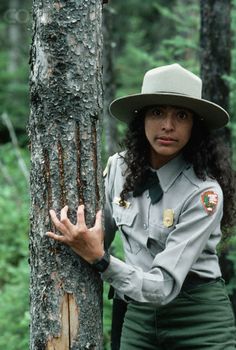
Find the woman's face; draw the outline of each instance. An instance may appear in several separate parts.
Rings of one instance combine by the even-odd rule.
[[[190,138],[193,124],[193,112],[185,108],[163,105],[165,106],[156,106],[149,108],[145,114],[145,134],[150,145],[150,160],[152,168],[158,169],[178,154],[188,142]]]

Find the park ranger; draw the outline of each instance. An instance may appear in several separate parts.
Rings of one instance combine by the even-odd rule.
[[[105,246],[102,242],[103,236],[100,211],[93,228],[87,228],[84,219],[84,206],[78,208],[78,222],[74,226],[67,217],[68,207],[62,208],[60,220],[52,209],[50,213],[55,226],[61,231],[62,237],[49,231],[48,236],[69,245],[82,257],[101,273],[102,278],[110,283],[119,299],[128,304],[122,331],[120,349],[125,350],[201,349],[228,350],[236,349],[236,328],[232,310],[221,275],[216,249],[222,235],[222,228],[230,228],[235,223],[235,196],[234,177],[227,154],[226,146],[218,142],[211,134],[211,130],[225,126],[229,119],[228,113],[219,106],[201,98],[202,83],[199,77],[177,64],[151,69],[145,74],[141,93],[120,98],[114,101],[110,106],[111,114],[117,118],[128,123],[128,128],[124,151],[111,157],[108,162],[106,174],[105,237]],[[124,247],[125,261],[110,255],[108,249],[118,228],[121,235]]]

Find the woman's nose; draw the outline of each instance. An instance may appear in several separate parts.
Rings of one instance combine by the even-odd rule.
[[[173,130],[174,128],[174,119],[172,115],[173,114],[167,114],[165,118],[163,120],[162,129],[167,130]]]

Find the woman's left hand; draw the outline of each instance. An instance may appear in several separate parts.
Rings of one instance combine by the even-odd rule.
[[[101,258],[104,254],[103,240],[104,236],[101,220],[101,210],[97,212],[96,217],[95,225],[91,228],[87,228],[85,221],[84,212],[84,205],[79,205],[77,212],[77,223],[74,225],[72,224],[67,215],[68,210],[68,206],[65,206],[61,211],[60,220],[58,219],[54,210],[50,210],[50,214],[52,221],[55,226],[63,235],[58,235],[52,232],[45,233],[50,237],[57,241],[61,242],[68,245],[79,255],[85,260],[90,263],[92,263]]]

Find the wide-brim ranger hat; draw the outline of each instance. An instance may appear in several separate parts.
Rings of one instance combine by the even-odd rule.
[[[110,111],[113,116],[122,121],[128,123],[145,107],[156,105],[169,105],[187,108],[193,111],[201,120],[208,129],[215,129],[223,127],[228,123],[229,117],[228,112],[218,105],[210,101],[202,99],[202,80],[194,74],[176,63],[174,64],[160,67],[149,70],[144,77],[141,93],[125,96],[117,99],[112,102],[110,106]]]

